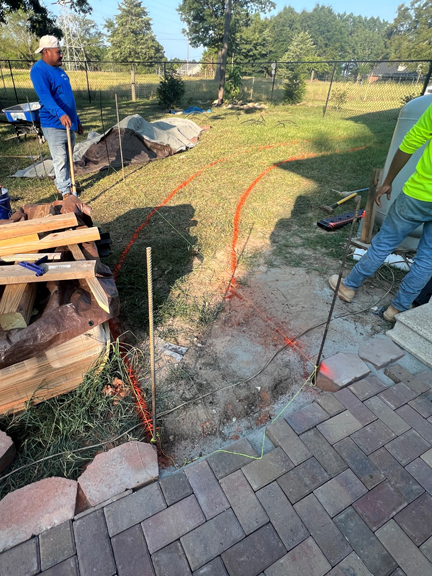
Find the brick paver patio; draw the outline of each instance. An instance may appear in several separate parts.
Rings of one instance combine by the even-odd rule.
[[[425,374],[415,377],[396,366],[391,366],[386,373],[396,382],[390,386],[371,375],[335,393],[324,393],[313,403],[268,426],[268,436],[274,446],[260,461],[224,453],[217,453],[157,482],[83,513],[70,521],[0,554],[0,576],[115,576],[314,576],[432,576],[432,378]],[[250,455],[256,454],[252,446],[245,438],[227,449]]]

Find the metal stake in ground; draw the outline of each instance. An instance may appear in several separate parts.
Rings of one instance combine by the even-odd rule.
[[[119,114],[118,101],[117,94],[115,94],[116,109],[117,117],[117,123],[119,138],[120,153],[121,159],[122,170],[123,180],[125,179],[124,165],[123,158],[122,144],[121,137]]]
[[[32,113],[31,109],[28,96],[27,97],[27,101],[29,109],[29,111],[32,123],[34,132],[36,133],[39,146],[40,156],[44,170],[46,178],[49,179],[48,174],[44,163],[43,152],[40,139],[38,135],[37,136],[37,132],[33,116],[33,111]],[[36,172],[36,168],[34,165],[35,170]]]
[[[99,92],[100,112],[101,120],[103,135],[105,143],[107,157],[108,163],[108,172],[110,167],[111,166],[110,161],[108,146],[107,139],[106,139],[103,115],[102,102],[101,95],[101,91]]]
[[[325,328],[323,337],[316,362],[317,369],[316,378],[319,372],[320,366],[320,361],[326,340],[329,327],[332,317],[338,293],[339,288],[342,278],[343,270],[344,270],[348,253],[350,247],[355,223],[357,219],[360,207],[361,199],[358,195],[354,217],[352,222],[348,239],[346,244],[344,253],[340,269],[337,283],[335,288],[333,297],[328,317]]]
[[[69,165],[71,184],[72,194],[76,196],[77,196],[77,192],[76,187],[74,170],[73,157],[72,145],[71,143],[70,128],[66,127],[67,137],[68,151]]]
[[[151,383],[152,389],[152,408],[153,430],[153,442],[156,442],[156,393],[155,370],[154,343],[153,311],[153,299],[152,276],[152,268],[151,247],[146,247],[147,270],[148,292],[149,324],[150,352]]]

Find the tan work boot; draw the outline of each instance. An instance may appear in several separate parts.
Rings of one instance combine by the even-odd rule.
[[[351,303],[354,298],[356,291],[348,288],[344,284],[342,279],[339,286],[338,295],[339,298],[349,303]],[[338,279],[338,275],[332,275],[329,279],[329,284],[333,291],[335,291],[337,285]]]
[[[395,308],[391,305],[387,308],[387,310],[383,312],[383,318],[387,321],[393,323],[397,322],[395,316],[401,312]]]

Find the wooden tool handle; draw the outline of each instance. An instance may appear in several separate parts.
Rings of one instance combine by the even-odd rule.
[[[334,206],[338,206],[343,203],[351,199],[356,197],[357,195],[357,193],[354,193],[340,200],[334,204]]]
[[[69,165],[69,169],[71,181],[71,186],[72,192],[76,197],[77,195],[76,188],[74,171],[73,156],[71,141],[70,130],[68,127],[66,128],[67,134],[68,151]]]

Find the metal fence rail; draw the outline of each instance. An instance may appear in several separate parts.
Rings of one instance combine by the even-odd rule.
[[[302,104],[322,108],[323,115],[352,118],[367,114],[376,114],[376,120],[382,122],[395,121],[399,110],[408,100],[425,93],[431,78],[432,60],[388,61],[333,61],[306,62],[229,62],[227,66],[227,77],[236,69],[240,71],[241,85],[236,100],[281,103],[284,99],[287,72],[301,71],[304,78],[307,69],[306,89]],[[64,61],[63,66],[69,75],[76,100],[80,103],[114,99],[116,93],[119,99],[135,101],[156,99],[156,91],[161,78],[169,72],[174,72],[182,76],[186,87],[184,103],[209,105],[217,97],[218,81],[218,64],[214,62],[176,62],[164,61],[142,62],[126,62]],[[33,63],[21,60],[0,60],[0,106],[38,100],[30,80],[29,72]]]

